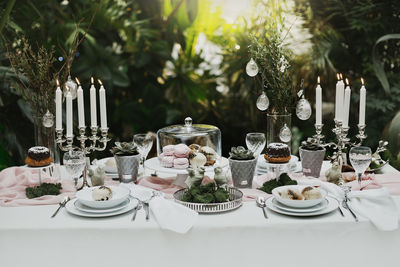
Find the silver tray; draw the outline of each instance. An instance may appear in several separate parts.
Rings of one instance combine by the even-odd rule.
[[[230,187],[228,188],[229,196],[229,201],[221,203],[210,203],[206,204],[200,203],[186,202],[181,200],[183,196],[188,190],[187,188],[181,189],[175,192],[173,196],[176,202],[181,204],[187,207],[200,213],[210,214],[224,212],[232,210],[239,208],[242,204],[243,193],[236,188]]]

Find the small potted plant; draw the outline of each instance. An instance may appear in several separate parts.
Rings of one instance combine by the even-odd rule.
[[[324,157],[326,152],[325,148],[320,145],[316,143],[311,139],[310,139],[306,141],[303,141],[301,145],[299,150],[303,173],[308,176],[316,177],[320,177],[320,172]]]
[[[229,160],[229,164],[231,172],[233,183],[235,187],[240,187],[242,188],[251,187],[254,175],[257,162],[257,158],[255,158],[252,152],[248,150],[241,146],[236,147],[232,147],[231,150]]]
[[[129,142],[115,142],[115,146],[110,150],[114,156],[116,163],[119,177],[121,182],[127,183],[132,181],[135,182],[137,178],[140,160],[140,155],[137,148],[132,141],[130,144]]]

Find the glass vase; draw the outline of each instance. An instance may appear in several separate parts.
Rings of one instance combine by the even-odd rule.
[[[289,129],[291,133],[291,115],[292,114],[289,113],[285,114],[267,114],[267,145],[271,143],[284,143],[288,145],[291,149],[291,137],[288,137],[288,135],[281,135],[284,134]]]
[[[54,123],[50,124],[48,121],[44,123],[43,118],[44,115],[33,115],[34,133],[34,140],[35,146],[42,146],[46,147],[50,150],[50,154],[54,162],[59,162],[59,158],[56,152],[57,151],[56,149]]]

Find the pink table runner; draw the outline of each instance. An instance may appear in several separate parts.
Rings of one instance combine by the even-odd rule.
[[[49,178],[48,174],[42,172],[42,182],[53,183],[61,183],[63,188],[60,195],[56,196],[44,196],[33,199],[27,199],[25,192],[25,188],[29,186],[35,186],[39,184],[38,177],[38,170],[32,170],[22,167],[10,167],[0,172],[0,206],[6,206],[11,207],[29,205],[48,205],[57,204],[66,196],[75,197],[75,189],[72,180],[66,179],[60,180],[53,178]],[[388,189],[391,195],[400,195],[400,173],[386,173],[384,174],[374,174],[363,177],[363,190],[384,187]],[[177,190],[183,188],[172,184],[176,177],[164,178],[149,176],[139,180],[137,184],[163,192],[166,198],[173,198],[173,193]],[[240,189],[244,194],[244,200],[248,201],[256,199],[259,196],[269,197],[270,195],[257,189],[266,181],[272,178],[266,174],[254,178],[252,188]],[[360,189],[356,180],[348,183],[354,191]],[[292,179],[309,179],[299,173],[291,175]],[[105,182],[106,185],[114,185],[119,183],[107,178]],[[325,177],[321,177],[321,180],[326,180]],[[355,176],[351,173],[346,175]]]
[[[52,195],[48,195],[32,199],[27,199],[25,192],[25,188],[39,185],[38,174],[38,170],[31,170],[24,167],[10,167],[0,172],[0,206],[14,207],[18,206],[41,205],[51,205],[60,203],[65,196],[75,197],[76,190],[72,179],[64,179],[60,180],[55,178],[50,178],[48,173],[42,172],[42,183],[61,183],[62,187],[61,194],[56,196]],[[109,179],[104,182],[109,185],[114,184],[119,184]]]

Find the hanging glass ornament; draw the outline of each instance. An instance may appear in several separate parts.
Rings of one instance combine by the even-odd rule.
[[[303,95],[296,105],[296,113],[297,117],[301,120],[305,120],[309,119],[312,113],[312,109],[310,104],[308,100],[304,98],[304,95]]]
[[[257,75],[259,70],[257,65],[255,61],[254,61],[252,57],[248,63],[247,63],[246,67],[246,71],[247,75],[250,75],[248,76],[253,77]]]
[[[279,137],[281,141],[286,143],[291,141],[291,136],[292,136],[290,128],[288,127],[286,123],[285,123],[283,127],[281,128],[279,133]]]
[[[269,105],[269,99],[264,90],[261,95],[257,98],[256,105],[259,110],[264,111],[268,109]]]
[[[77,87],[78,87],[75,81],[72,80],[70,75],[69,75],[67,80],[65,84],[64,96],[66,96],[67,92],[69,91],[71,93],[72,97],[72,99],[75,99],[77,96]]]
[[[297,103],[296,108],[296,116],[301,120],[305,120],[309,119],[312,113],[312,109],[310,103],[304,96],[304,78],[303,80],[302,78],[299,92],[297,94],[300,99]]]
[[[54,124],[54,115],[47,110],[47,112],[43,115],[42,119],[42,123],[44,127],[49,128],[53,126]]]

